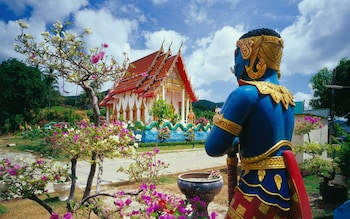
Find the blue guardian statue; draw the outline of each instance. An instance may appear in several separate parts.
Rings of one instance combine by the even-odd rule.
[[[264,28],[250,31],[243,35],[236,43],[234,73],[240,86],[232,92],[227,99],[219,115],[215,116],[214,125],[207,138],[205,144],[206,153],[210,156],[222,156],[226,154],[234,158],[239,152],[241,170],[241,174],[237,185],[232,192],[229,208],[226,215],[226,219],[241,218],[248,219],[271,218],[299,218],[308,219],[312,218],[309,202],[300,172],[291,149],[291,141],[294,125],[294,117],[293,108],[295,104],[291,92],[279,83],[281,62],[283,46],[283,41],[278,33],[270,29]]]

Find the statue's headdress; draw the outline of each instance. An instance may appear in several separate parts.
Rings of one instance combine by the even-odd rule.
[[[237,47],[239,47],[242,55],[243,59],[250,60],[249,66],[245,66],[246,71],[249,77],[254,80],[258,79],[264,76],[267,67],[278,71],[278,78],[280,78],[280,65],[282,56],[283,44],[283,40],[278,33],[273,30],[265,28],[260,29],[252,30],[243,35],[237,42]]]

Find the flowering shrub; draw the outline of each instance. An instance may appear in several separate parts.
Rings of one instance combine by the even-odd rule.
[[[309,133],[313,130],[319,129],[323,127],[324,126],[321,122],[319,117],[317,117],[305,116],[303,121],[298,120],[298,121],[294,129],[294,133],[297,135],[302,136],[306,134],[308,135],[308,139],[310,143],[310,138]]]
[[[69,164],[63,165],[62,166],[59,162],[55,162],[51,168],[50,172],[53,176],[56,183],[60,183],[69,182],[71,179],[70,168]]]
[[[55,213],[52,214],[49,219],[73,219],[73,216],[71,212],[68,212],[64,214],[62,218],[57,214]]]
[[[97,204],[91,205],[80,205],[78,210],[82,210],[77,214],[76,218],[86,218],[90,211],[94,208],[104,206],[103,214],[108,216],[108,218],[114,218],[119,219],[128,218],[163,219],[184,219],[188,218],[207,219],[214,219],[218,216],[216,212],[213,212],[209,215],[201,216],[200,209],[206,208],[208,205],[197,196],[188,200],[177,197],[175,194],[168,194],[157,191],[156,185],[152,184],[143,184],[139,187],[139,191],[130,192],[120,191],[110,195],[108,194],[100,194],[100,196],[106,196],[113,199],[113,204],[105,204],[110,203],[100,197],[94,196],[95,199],[98,199]],[[61,218],[64,219],[68,219],[72,218],[72,214],[68,212]],[[59,215],[54,213],[49,219],[61,219]]]
[[[21,164],[15,164],[8,159],[5,159],[0,162],[0,181],[1,199],[19,197],[28,198],[36,201],[48,210],[51,214],[50,219],[69,219],[73,218],[73,213],[75,218],[86,218],[84,212],[89,212],[97,207],[104,207],[103,216],[108,215],[114,218],[162,218],[166,219],[171,218],[187,218],[191,215],[196,215],[195,218],[207,218],[196,214],[196,210],[200,208],[206,207],[206,203],[202,201],[197,197],[190,200],[182,199],[173,194],[168,194],[157,191],[156,186],[150,182],[159,180],[159,170],[167,166],[161,161],[154,159],[155,155],[160,152],[157,148],[151,152],[147,152],[140,155],[141,159],[139,164],[142,165],[142,158],[147,164],[147,169],[143,170],[148,178],[152,179],[141,185],[139,192],[129,192],[119,191],[113,194],[99,193],[90,196],[79,203],[75,203],[73,209],[62,216],[57,214],[44,202],[39,199],[38,195],[45,193],[48,182],[52,182],[60,179],[68,173],[68,165],[60,166],[57,162],[53,164],[51,161],[39,160],[30,161],[21,159],[19,160]],[[114,205],[106,207],[104,203],[108,203],[103,199],[99,198],[104,196],[112,197]],[[97,201],[94,204],[84,205],[85,201],[91,198]],[[211,175],[215,178],[218,176],[218,171],[213,171]],[[216,218],[216,214],[214,211],[209,218]],[[150,175],[148,171],[152,172]],[[137,168],[137,165],[133,167]]]
[[[53,129],[47,140],[54,147],[69,155],[69,158],[84,156],[91,156],[92,150],[98,154],[102,154],[106,157],[112,157],[124,155],[129,155],[135,153],[135,148],[137,145],[134,138],[134,134],[127,129],[127,124],[122,122],[116,121],[110,124],[105,123],[100,126],[90,125],[83,121],[84,122],[78,123],[76,127],[69,127],[69,125],[60,123],[53,127]]]
[[[151,151],[133,155],[132,159],[136,162],[131,164],[130,165],[127,169],[121,167],[116,171],[119,172],[123,172],[129,175],[129,179],[132,181],[140,182],[151,183],[155,184],[159,182],[161,175],[160,176],[160,171],[168,167],[169,165],[170,164],[166,164],[162,161],[156,159],[156,155],[159,153],[159,149],[155,148],[154,148],[152,152]]]
[[[305,116],[303,121],[298,120],[298,121],[294,129],[295,134],[301,136],[307,135],[309,140],[301,145],[296,145],[292,148],[294,153],[307,153],[312,155],[312,158],[306,159],[300,164],[300,170],[305,174],[303,175],[309,174],[313,174],[317,173],[318,174],[322,173],[322,176],[327,177],[333,172],[337,165],[332,161],[324,159],[320,157],[323,151],[331,152],[337,149],[329,144],[322,144],[319,142],[311,141],[310,137],[310,133],[312,130],[316,130],[321,128],[325,126],[321,122],[319,117]]]
[[[42,38],[41,42],[40,42],[30,34],[25,32],[26,29],[29,29],[29,25],[22,20],[18,20],[18,24],[21,29],[22,33],[16,37],[15,51],[24,54],[28,59],[31,64],[56,70],[55,75],[62,76],[68,81],[84,87],[89,86],[92,81],[95,80],[95,82],[102,83],[120,76],[129,63],[129,59],[126,57],[123,63],[120,66],[114,56],[109,55],[108,57],[103,50],[109,48],[108,44],[104,43],[99,47],[87,48],[83,37],[92,33],[87,27],[78,36],[68,29],[73,25],[69,22],[62,23],[58,21],[51,27],[50,31],[46,31],[41,34]],[[50,51],[49,47],[56,48],[51,50]]]
[[[51,161],[39,160],[33,160],[20,158],[15,162],[14,162],[7,158],[0,161],[0,186],[1,190],[0,199],[4,200],[19,197],[24,198],[28,198],[32,199],[36,196],[41,194],[46,193],[46,189],[48,182],[55,180],[51,170],[52,165]]]
[[[141,205],[138,210],[133,210],[126,214],[119,214],[119,216],[138,216],[138,218],[161,218],[165,219],[178,218],[184,218],[192,212],[191,210],[186,208],[188,202],[185,200],[179,198],[174,195],[170,195],[163,193],[157,191],[155,184],[142,184],[140,187],[141,192],[136,196],[135,201]],[[123,206],[120,201],[120,196],[119,199],[115,200],[116,205],[119,207]],[[131,204],[132,203],[131,199],[130,201],[126,200],[126,202]]]

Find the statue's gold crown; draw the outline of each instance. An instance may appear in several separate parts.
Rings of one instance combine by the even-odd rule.
[[[237,45],[240,49],[243,59],[250,60],[249,66],[245,66],[247,74],[251,79],[255,80],[261,78],[265,73],[267,67],[278,71],[278,78],[280,78],[280,65],[282,57],[283,44],[283,39],[279,37],[266,35],[261,35],[259,36],[254,36],[241,39],[237,41]]]

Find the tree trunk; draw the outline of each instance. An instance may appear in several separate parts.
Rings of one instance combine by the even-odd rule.
[[[90,99],[92,110],[93,108],[94,116],[94,124],[96,127],[100,125],[100,119],[99,121],[100,113],[100,112],[98,104],[98,99],[92,87],[90,86],[83,85],[82,87],[84,90],[88,95]],[[94,176],[96,171],[96,169],[97,163],[96,165],[97,154],[93,151],[92,153],[90,170],[86,186],[83,197],[82,199],[83,199],[90,195],[90,193]]]
[[[100,113],[100,112],[98,104],[98,99],[92,87],[88,86],[83,86],[84,91],[87,93],[90,99],[91,106],[93,110],[94,114],[94,123],[96,127],[100,125],[100,119],[99,121]]]
[[[81,198],[83,199],[89,196],[90,194],[93,180],[96,170],[96,166],[97,166],[96,162],[97,156],[96,152],[93,151],[92,153],[90,169],[89,175],[87,181],[86,186],[83,197]]]
[[[74,197],[76,181],[76,173],[77,157],[76,159],[75,157],[71,159],[71,186],[68,200],[67,201],[67,208],[70,212],[72,210],[70,205],[71,201],[74,201]]]
[[[102,154],[99,154],[98,157],[99,161],[100,161],[98,166],[97,181],[96,190],[96,194],[99,194],[101,189],[101,185],[103,178],[102,180],[103,170],[103,164],[104,158]]]

